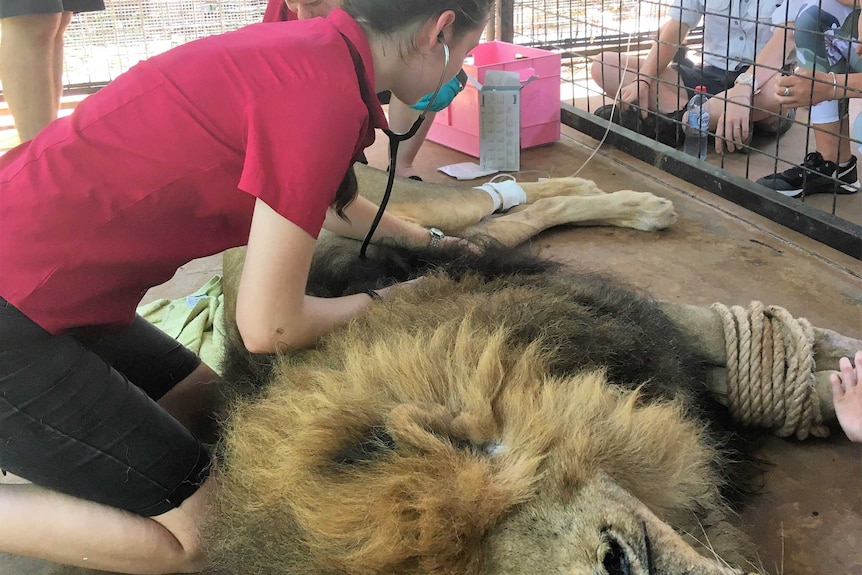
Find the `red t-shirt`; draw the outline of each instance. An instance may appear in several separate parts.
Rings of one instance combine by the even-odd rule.
[[[387,125],[374,93],[373,64],[368,43],[358,24],[343,10],[336,10],[326,19],[252,25],[240,30],[195,41],[140,63],[80,104],[71,116],[53,122],[34,139],[0,157],[0,295],[52,334],[78,327],[128,325],[145,290],[168,280],[183,263],[247,243],[255,196],[316,238],[340,182],[356,156],[374,140],[374,128]],[[361,91],[357,71],[343,35],[350,39],[364,64],[366,89]]]

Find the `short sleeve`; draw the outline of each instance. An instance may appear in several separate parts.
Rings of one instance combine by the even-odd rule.
[[[775,25],[779,25],[785,23],[791,23],[795,22],[801,8],[806,2],[806,0],[783,0],[776,8],[772,14],[772,23]]]
[[[368,113],[359,95],[356,82],[332,82],[332,78],[317,78],[316,81],[293,81],[294,86],[265,99],[254,99],[247,113],[246,148],[239,188],[263,201],[278,213],[316,238],[337,190],[352,162],[356,148],[363,139],[368,121]]]
[[[669,9],[669,14],[671,18],[680,22],[686,25],[690,28],[696,27],[702,19],[706,9],[705,0],[674,0]]]

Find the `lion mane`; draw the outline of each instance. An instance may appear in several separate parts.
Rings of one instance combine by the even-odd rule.
[[[704,387],[703,364],[650,299],[597,275],[569,271],[530,256],[491,249],[481,255],[388,249],[363,262],[333,249],[328,259],[319,257],[308,288],[311,293],[334,295],[424,274],[425,279],[401,289],[307,351],[263,358],[247,356],[238,343],[227,367],[230,381],[256,381],[260,388],[239,398],[226,424],[220,451],[218,495],[206,538],[218,565],[249,574],[399,573],[408,574],[578,572],[637,573],[634,563],[664,566],[663,574],[677,563],[698,574],[688,551],[668,553],[664,541],[677,535],[700,554],[706,550],[700,533],[709,533],[709,545],[730,560],[745,562],[747,549],[737,532],[725,523],[726,499],[739,457],[728,444],[728,433]],[[565,569],[553,561],[562,552],[548,543],[556,538],[572,564]],[[600,507],[583,518],[576,513],[597,503]],[[715,573],[739,573],[716,563]],[[632,569],[615,571],[624,562]]]

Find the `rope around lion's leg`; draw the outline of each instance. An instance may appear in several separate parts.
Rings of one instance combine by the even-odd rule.
[[[813,355],[814,329],[805,318],[795,318],[783,308],[776,306],[765,307],[759,302],[754,302],[747,308],[736,306],[728,307],[718,303],[711,306],[723,321],[727,359],[728,406],[733,417],[743,425],[772,428],[776,434],[783,437],[794,435],[800,440],[810,436],[827,437],[830,430],[824,425],[814,378],[815,365]]]

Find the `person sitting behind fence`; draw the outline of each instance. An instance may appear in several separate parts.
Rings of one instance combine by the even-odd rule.
[[[782,78],[776,85],[776,97],[784,106],[811,107],[809,122],[813,128],[815,151],[806,154],[802,164],[781,172],[762,177],[756,181],[786,196],[794,197],[823,193],[851,194],[858,191],[860,184],[858,179],[857,160],[851,149],[848,98],[862,96],[862,45],[855,41],[859,36],[859,10],[854,10],[854,0],[823,0],[804,4],[797,15],[795,32],[798,67],[795,75]],[[862,114],[854,124],[855,139],[862,140]]]
[[[413,165],[416,157],[428,134],[436,113],[446,108],[466,86],[466,77],[462,73],[452,79],[441,87],[437,96],[426,113],[426,117],[416,134],[401,144],[396,162],[396,175],[420,181],[423,179],[416,174]],[[321,17],[325,17],[335,8],[341,5],[342,0],[268,0],[263,22],[272,22]],[[391,95],[389,102],[389,119],[390,129],[397,133],[404,133],[410,128],[421,112],[425,109],[432,94],[428,94],[415,104],[409,106]]]
[[[619,89],[619,113],[613,112],[612,105],[601,106],[595,114],[630,126],[635,123],[639,132],[675,147],[683,138],[681,127],[686,105],[697,85],[704,85],[709,96],[710,129],[716,136],[716,152],[740,150],[749,141],[752,123],[763,131],[781,134],[791,127],[796,111],[791,109],[780,112],[772,87],[785,61],[785,55],[791,52],[792,32],[784,26],[771,26],[787,22],[771,2],[749,2],[745,0],[731,0],[727,14],[719,14],[706,10],[705,0],[675,0],[670,9],[670,17],[659,29],[657,38],[644,60],[612,51],[602,52],[592,64],[591,75],[607,95],[614,96]],[[692,61],[678,55],[690,30],[703,19],[703,66],[695,65]],[[636,110],[641,112],[639,121],[631,122],[631,116],[637,117]]]

